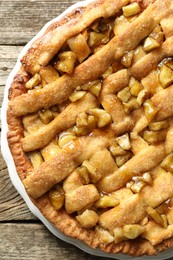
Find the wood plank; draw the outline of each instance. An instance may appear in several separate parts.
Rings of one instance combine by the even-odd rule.
[[[15,221],[24,220],[26,221],[31,220],[37,220],[37,219],[30,211],[24,201],[14,187],[9,177],[7,168],[6,167],[4,160],[3,161],[2,156],[0,153],[0,169],[1,167],[0,174],[0,180],[1,178],[0,185],[0,221]]]
[[[4,86],[0,86],[0,109],[1,109],[2,103],[4,96]],[[0,119],[0,126],[1,124],[1,117]],[[1,125],[0,127],[1,129]],[[1,110],[0,111],[1,113]]]
[[[0,221],[15,221],[24,220],[26,221],[31,220],[35,221],[37,218],[32,214],[23,200],[13,186],[9,177],[8,172],[5,161],[3,160],[2,155],[0,152],[0,179],[1,177],[0,186]],[[2,103],[4,92],[4,86],[7,78],[10,72],[14,66],[16,62],[18,56],[23,47],[21,46],[0,46],[0,104]]]
[[[19,55],[19,54],[23,48],[23,46],[7,46],[3,45],[2,47],[0,44],[0,107],[2,106],[2,102],[4,97],[4,90],[7,78],[9,75],[11,71],[16,63],[17,59]],[[0,120],[0,129],[1,127],[1,118]]]
[[[5,162],[2,156],[1,151],[0,152],[0,172],[6,169],[7,169],[6,163]],[[1,192],[1,188],[0,190]]]
[[[0,102],[2,102],[3,90],[2,86],[4,86],[6,82],[8,76],[15,64],[19,55],[19,54],[23,48],[23,46],[8,46],[2,45],[4,46],[0,46],[0,87]]]
[[[55,260],[53,259],[62,260],[77,260],[75,259],[81,260],[85,259],[92,260],[98,260],[101,258],[99,257],[92,256],[85,253],[74,246],[68,244],[62,241],[54,236],[41,224],[18,224],[13,223],[9,224],[0,224],[0,260],[10,260],[14,259],[19,260],[34,260],[32,259],[40,260],[44,259]],[[103,258],[101,259],[105,260],[108,258]]]
[[[54,1],[56,0],[47,1],[36,0],[24,1],[14,0],[9,1],[1,0],[0,3],[0,45],[23,45],[27,42],[42,28],[44,24],[57,16],[74,3],[78,2],[78,0],[74,0],[64,1],[60,0]]]
[[[22,198],[16,190],[13,185],[9,177],[8,170],[5,162],[2,156],[1,151],[0,153],[0,221],[13,221],[26,220],[24,221],[32,220],[34,221],[38,219],[30,212],[30,211]]]

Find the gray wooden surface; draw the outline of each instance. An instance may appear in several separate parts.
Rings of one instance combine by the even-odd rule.
[[[101,258],[88,255],[75,247],[64,242],[58,239],[48,231],[40,221],[31,213],[22,199],[13,186],[9,178],[7,167],[0,153],[0,260],[6,259],[9,260],[15,259],[34,260],[40,259],[45,260],[62,260],[87,259],[92,260]],[[25,0],[0,0],[0,103],[2,104],[5,83],[8,75],[15,63],[19,53],[24,45],[40,30],[45,23],[58,15],[69,6],[78,0]]]

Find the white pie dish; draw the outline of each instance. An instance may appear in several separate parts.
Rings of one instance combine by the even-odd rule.
[[[27,194],[21,181],[18,176],[13,159],[8,144],[7,138],[7,134],[8,128],[6,115],[8,103],[8,91],[15,75],[18,71],[21,65],[20,61],[33,42],[42,35],[47,28],[53,23],[69,13],[74,9],[87,4],[94,0],[85,0],[87,1],[80,2],[74,5],[69,8],[62,14],[45,25],[43,29],[24,47],[13,70],[12,71],[9,76],[6,83],[4,98],[1,115],[2,121],[2,127],[1,144],[2,154],[6,162],[9,171],[9,175],[14,186],[26,203],[32,213],[39,218],[50,231],[57,237],[66,242],[74,245],[86,252],[93,255],[102,257],[106,257],[116,259],[122,259],[126,258],[128,260],[141,260],[145,259],[160,260],[172,259],[173,249],[169,249],[163,252],[156,256],[151,256],[131,257],[126,255],[120,254],[109,254],[105,253],[98,249],[93,249],[88,246],[82,242],[76,239],[71,238],[65,235],[61,232],[45,218],[35,205],[32,202]]]

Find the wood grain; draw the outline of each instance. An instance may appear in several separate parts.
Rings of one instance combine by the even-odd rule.
[[[37,218],[32,214],[23,200],[19,194],[14,187],[9,177],[9,176],[5,161],[3,160],[1,152],[0,153],[0,222],[3,221],[7,222],[14,221],[25,220],[23,221],[33,220],[37,220]]]
[[[7,78],[9,74],[13,68],[17,60],[19,54],[23,48],[23,46],[0,46],[0,102],[2,102],[3,94],[4,90],[3,88],[6,82]]]
[[[1,189],[0,196],[0,221],[9,221],[30,220],[37,220],[37,218],[31,213],[23,200],[13,186],[10,179],[9,178],[7,169],[3,169],[5,170],[1,170],[1,174],[0,191]]]
[[[2,106],[2,102],[4,97],[4,89],[6,82],[7,78],[9,74],[13,68],[17,60],[19,54],[23,48],[23,46],[8,46],[0,45],[0,107]],[[1,126],[1,121],[0,124]]]
[[[17,260],[48,260],[46,259],[53,260],[66,260],[64,259],[73,260],[77,260],[75,259],[81,260],[85,259],[90,260],[99,260],[101,258],[92,256],[87,254],[73,246],[66,243],[60,240],[54,236],[41,224],[32,224],[28,223],[20,224],[21,223],[16,224],[10,223],[12,224],[0,224],[0,259],[3,260],[7,259],[8,260],[16,259]],[[108,258],[102,258],[101,259],[105,260]]]
[[[28,0],[22,1],[16,0],[12,1],[0,0],[0,36],[1,34],[0,41],[0,45],[23,45],[27,43],[43,26],[47,22],[54,18],[64,11],[68,7],[77,2],[77,0],[71,0],[67,1],[57,0],[46,1],[36,0],[38,1],[32,0]]]

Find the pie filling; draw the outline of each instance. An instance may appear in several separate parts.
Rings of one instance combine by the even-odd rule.
[[[22,61],[22,66],[30,75],[25,85],[25,94],[20,95],[8,103],[15,116],[21,117],[24,130],[24,136],[21,141],[22,147],[33,167],[32,171],[27,172],[25,178],[22,180],[28,194],[35,199],[47,194],[51,203],[55,210],[65,209],[67,213],[77,220],[83,228],[95,230],[100,242],[105,244],[116,243],[141,237],[149,241],[153,247],[173,236],[173,191],[172,187],[173,179],[173,38],[173,7],[171,1],[155,0],[144,9],[144,1],[109,1],[104,1],[106,5],[100,6],[96,3],[94,7],[97,12],[89,9],[90,20],[74,23],[74,33],[66,30],[65,24],[47,32],[43,38],[35,43],[24,57]],[[62,38],[58,40],[55,36],[59,29],[62,34]],[[49,39],[51,43],[45,50],[44,45],[48,44]]]

